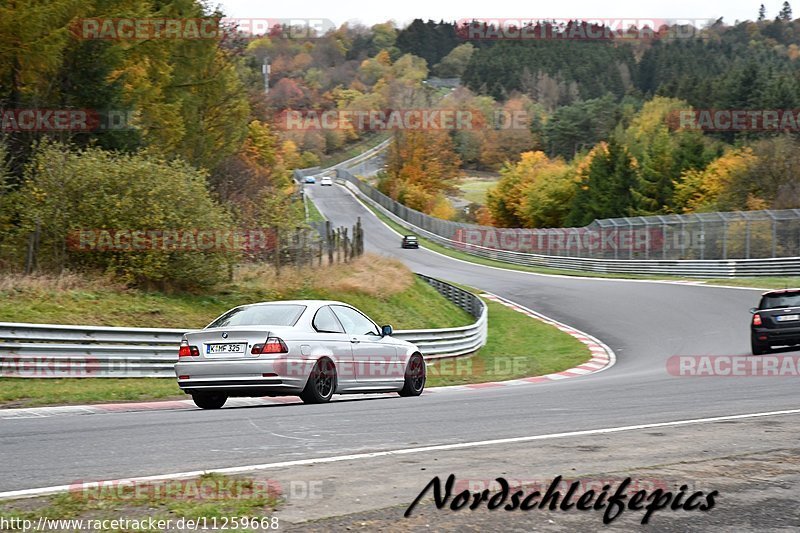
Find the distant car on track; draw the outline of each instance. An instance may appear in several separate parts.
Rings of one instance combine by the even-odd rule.
[[[332,178],[328,176],[325,176],[321,178],[320,183],[321,186],[332,186],[333,182]]]
[[[753,355],[761,355],[770,352],[775,346],[792,346],[800,344],[800,287],[791,289],[775,290],[763,293],[758,306],[751,309],[752,316],[751,325],[751,346]]]
[[[311,175],[310,176],[306,176],[304,180],[306,184],[314,184],[316,183],[316,179],[315,176]]]
[[[412,248],[414,249],[419,248],[419,244],[417,236],[412,235],[406,235],[402,237],[401,246],[403,248]]]
[[[274,396],[297,395],[306,403],[327,403],[334,394],[386,392],[397,392],[402,396],[417,396],[423,392],[426,376],[424,359],[419,349],[411,343],[392,337],[392,328],[388,325],[381,327],[357,309],[342,302],[318,300],[300,300],[260,303],[236,307],[217,318],[204,329],[184,334],[175,367],[179,387],[193,398],[196,405],[204,409],[221,408],[230,396]]]

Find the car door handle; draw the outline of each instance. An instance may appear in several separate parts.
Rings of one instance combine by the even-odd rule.
[[[356,338],[351,338],[350,342],[353,343],[361,343],[359,342],[361,341]]]

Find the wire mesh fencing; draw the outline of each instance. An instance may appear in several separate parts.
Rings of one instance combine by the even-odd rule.
[[[800,257],[800,209],[665,215],[605,219],[597,220],[585,227],[532,229],[522,228],[498,228],[438,219],[407,207],[392,199],[358,178],[352,169],[339,168],[336,176],[355,185],[361,192],[404,221],[444,239],[462,245],[465,249],[474,248],[550,256],[593,259],[712,260]]]

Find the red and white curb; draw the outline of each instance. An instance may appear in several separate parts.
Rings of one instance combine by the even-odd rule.
[[[466,391],[549,382],[588,375],[608,369],[616,362],[615,354],[609,347],[594,337],[509,300],[490,293],[481,293],[482,298],[501,304],[532,318],[553,326],[575,338],[587,346],[591,354],[591,359],[587,362],[561,372],[504,381],[428,388],[424,394]],[[46,418],[51,416],[132,412],[142,412],[198,409],[190,399],[182,400],[116,403],[69,406],[57,406],[30,408],[0,409],[0,419],[15,419]],[[262,398],[231,398],[226,403],[225,408],[239,408],[296,404],[302,404],[301,400],[295,396]],[[338,395],[334,400],[347,398]],[[394,393],[386,393],[385,396],[394,396]],[[371,393],[370,397],[377,396]]]
[[[514,302],[490,293],[481,293],[481,298],[498,303],[532,318],[553,326],[575,338],[587,346],[591,355],[590,360],[580,365],[557,373],[497,382],[490,382],[426,389],[426,392],[439,392],[468,390],[526,385],[545,382],[550,382],[592,374],[606,370],[615,364],[616,358],[614,351],[596,338],[592,336]]]

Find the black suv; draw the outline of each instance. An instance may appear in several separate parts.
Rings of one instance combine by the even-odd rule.
[[[753,356],[768,353],[775,346],[791,346],[800,344],[800,289],[783,289],[763,293],[758,307],[750,309],[753,314],[751,325],[751,343]]]
[[[419,243],[417,237],[413,235],[404,235],[401,244],[401,248],[419,248]]]

